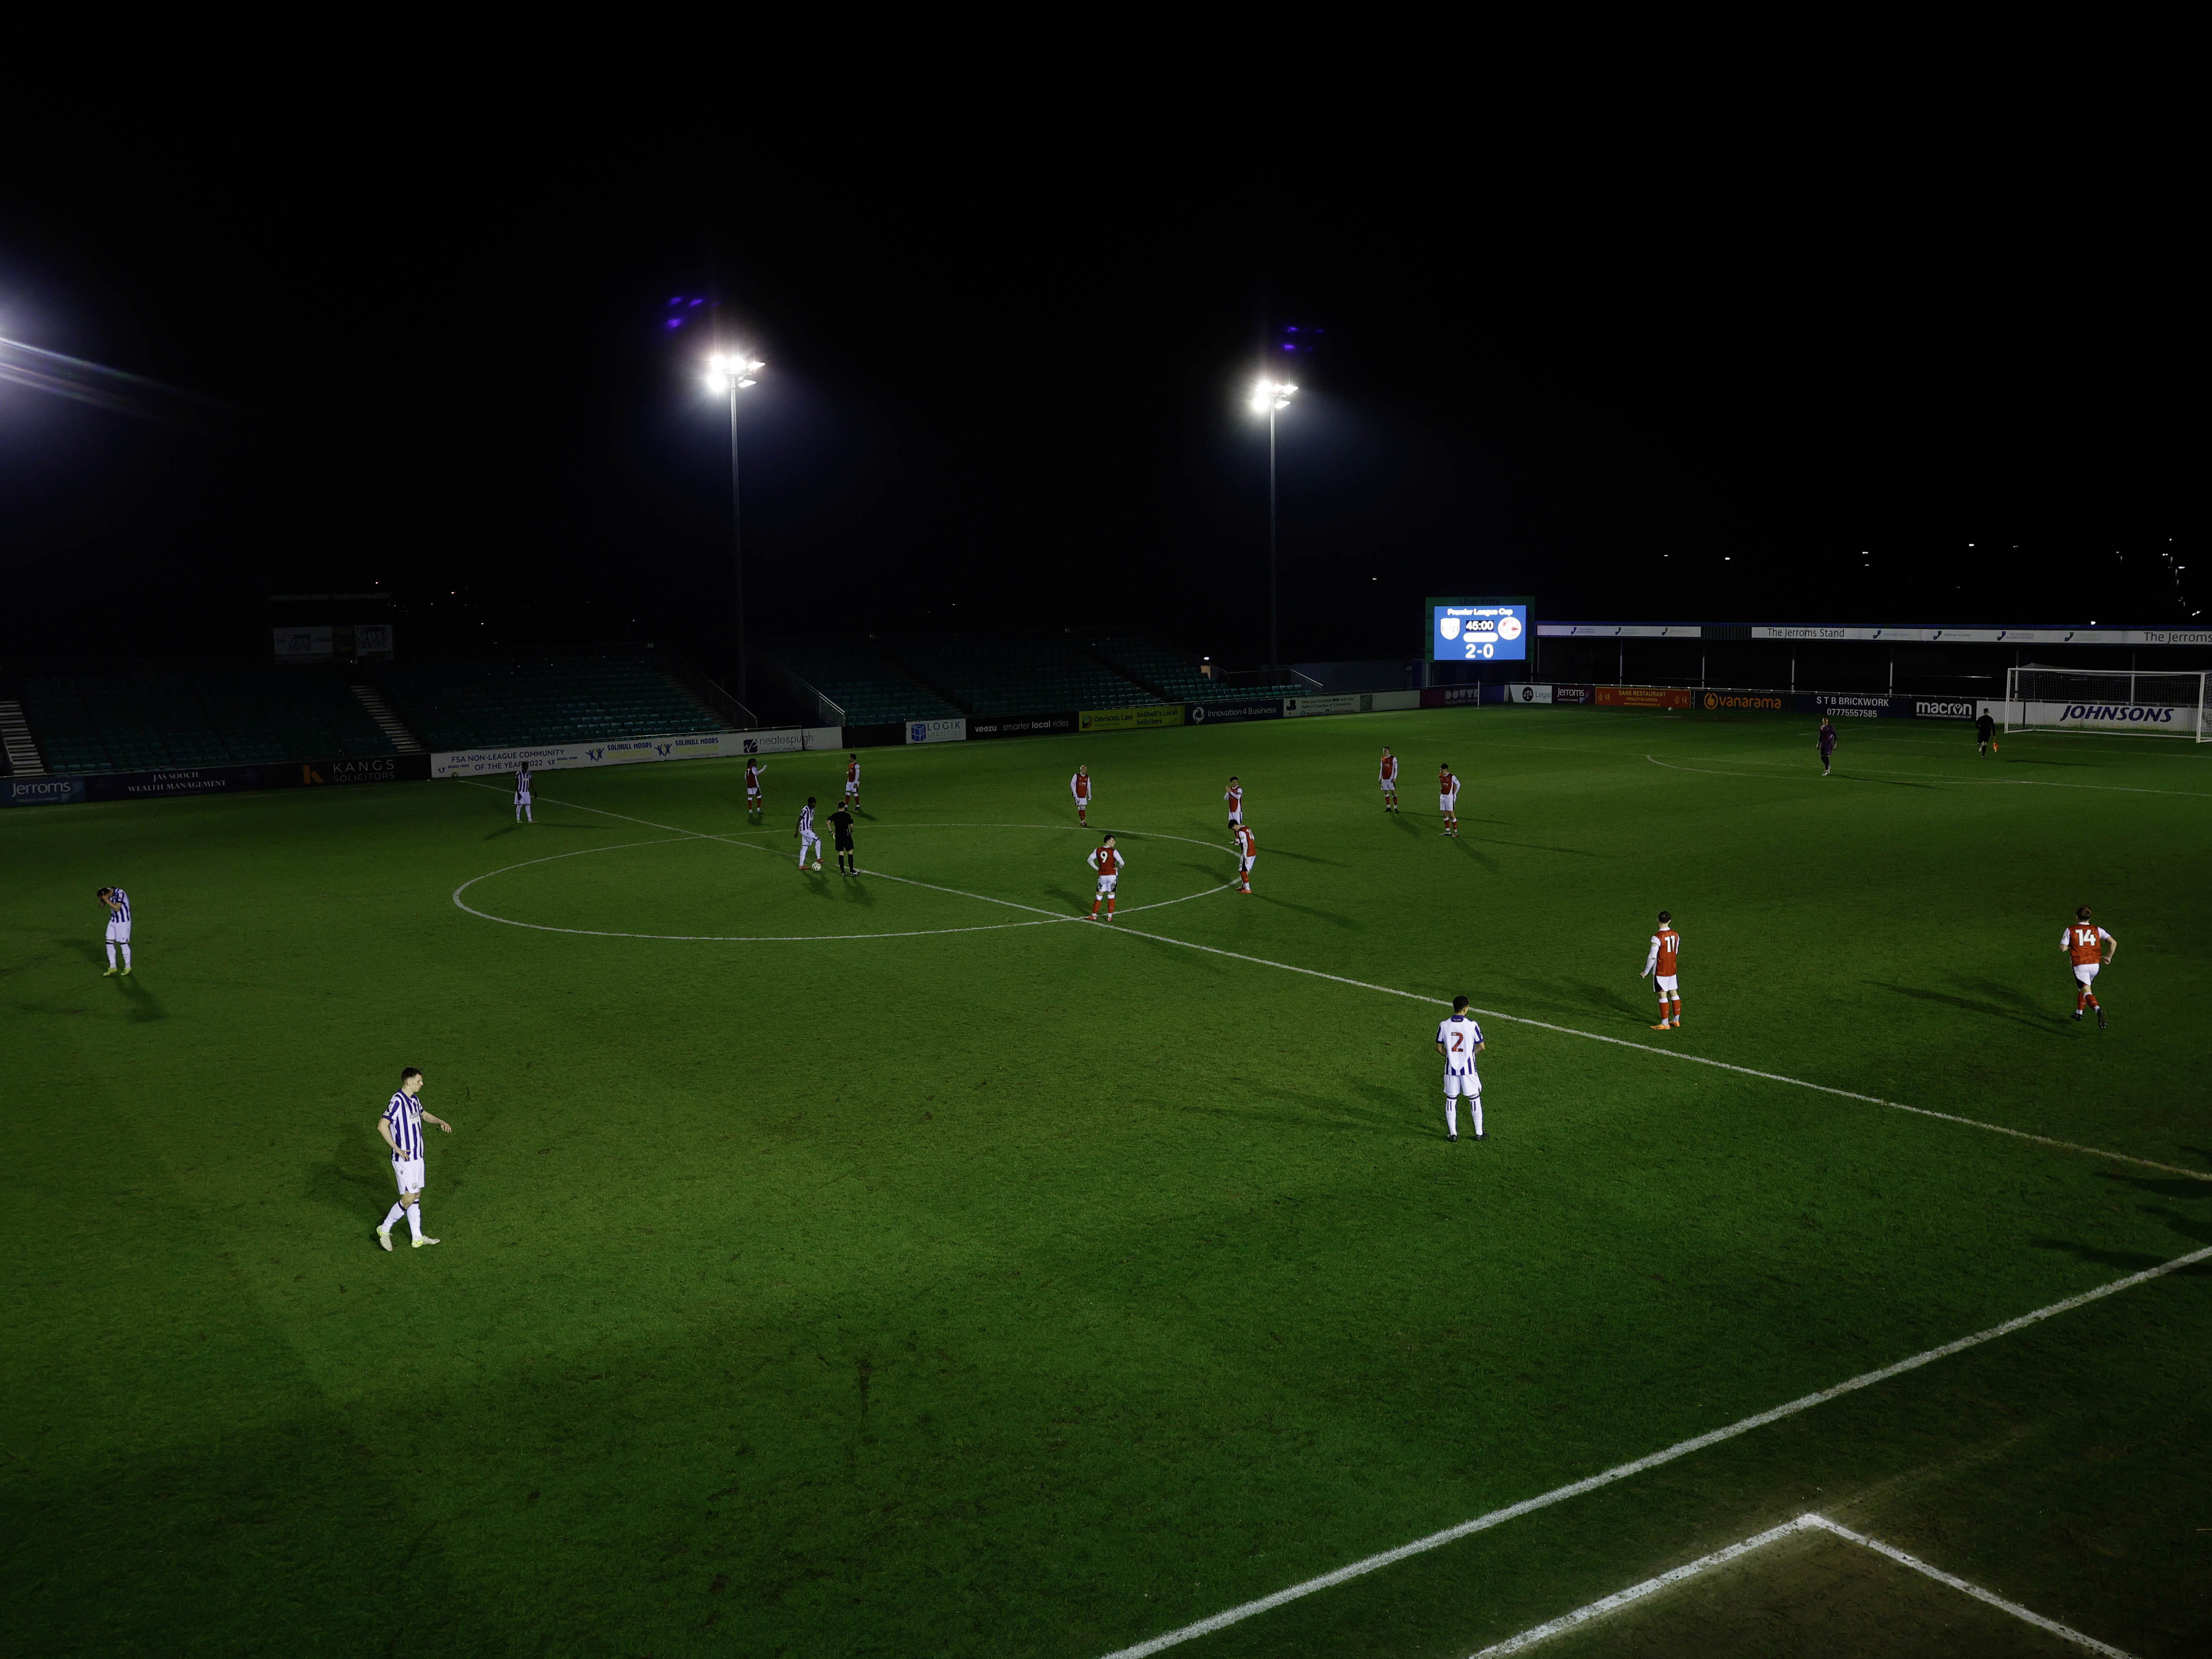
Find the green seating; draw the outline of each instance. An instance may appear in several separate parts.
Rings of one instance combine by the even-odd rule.
[[[316,668],[149,667],[30,673],[24,681],[24,714],[51,770],[57,773],[122,772],[380,757],[397,752],[390,739],[355,699],[343,678]]]

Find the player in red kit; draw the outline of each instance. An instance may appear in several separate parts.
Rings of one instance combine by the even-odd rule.
[[[849,809],[860,805],[860,765],[856,752],[848,754],[848,767],[844,792],[845,805]]]
[[[1397,789],[1398,761],[1389,748],[1386,746],[1382,750],[1379,772],[1379,780],[1385,811],[1396,812],[1399,809]]]
[[[1240,823],[1235,830],[1235,840],[1240,863],[1240,891],[1249,895],[1251,891],[1251,872],[1256,859],[1256,840],[1249,827]]]
[[[764,811],[764,803],[762,787],[760,780],[764,769],[757,757],[748,757],[745,773],[746,801],[748,815],[757,817]]]
[[[1443,822],[1443,835],[1454,837],[1458,834],[1459,827],[1455,807],[1461,783],[1450,769],[1447,762],[1440,766],[1439,782],[1440,811]]]
[[[1229,829],[1232,831],[1243,822],[1243,789],[1238,779],[1233,775],[1229,780],[1224,798],[1227,805]]]
[[[1680,943],[1679,933],[1672,927],[1670,912],[1658,912],[1658,927],[1650,939],[1647,963],[1640,975],[1655,977],[1662,1019],[1650,1029],[1661,1030],[1680,1028],[1681,1021],[1681,1002],[1679,992],[1678,964]]]
[[[2080,1021],[2087,1008],[2094,1008],[2100,1030],[2106,1026],[2106,1016],[2092,987],[2102,967],[2110,965],[2117,951],[2117,939],[2093,922],[2091,908],[2085,905],[2077,909],[2076,921],[2065,929],[2061,947],[2069,953],[2077,988],[2076,1006],[2071,1018]]]
[[[1116,847],[1115,836],[1109,834],[1101,845],[1089,854],[1087,861],[1097,873],[1097,890],[1090,919],[1099,920],[1099,904],[1105,905],[1106,919],[1109,923],[1113,918],[1118,878],[1124,866],[1124,858]]]
[[[1079,765],[1071,780],[1071,788],[1077,809],[1079,824],[1087,823],[1087,811],[1091,794],[1091,781],[1087,771],[1087,765]]]

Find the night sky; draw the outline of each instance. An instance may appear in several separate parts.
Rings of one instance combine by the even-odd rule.
[[[1532,593],[1550,618],[1783,622],[2180,622],[2204,603],[2197,548],[2192,321],[2177,152],[2139,135],[1972,133],[1929,149],[1831,141],[1777,150],[1721,125],[1693,140],[1622,143],[1582,159],[1426,142],[1352,156],[1249,144],[1123,161],[1026,155],[1014,140],[877,148],[866,165],[666,165],[643,153],[335,159],[303,190],[246,149],[165,149],[91,192],[57,181],[0,199],[0,335],[148,378],[119,413],[0,380],[0,654],[12,659],[254,653],[268,592],[386,588],[401,605],[401,647],[655,639],[720,668],[729,635],[727,425],[696,374],[715,332],[769,362],[741,411],[751,635],[1115,623],[1244,665],[1266,652],[1265,438],[1242,398],[1261,361],[1279,362],[1303,389],[1279,428],[1285,659],[1415,654],[1425,594]]]

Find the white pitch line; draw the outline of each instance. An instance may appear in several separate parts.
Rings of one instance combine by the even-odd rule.
[[[461,884],[451,896],[456,906],[468,914],[502,925],[580,936],[666,940],[672,942],[817,942],[933,936],[1078,921],[1086,917],[941,885],[873,869],[860,872],[867,876],[1035,914],[1041,921],[933,929],[866,932],[836,935],[754,936],[692,936],[578,928],[522,921],[480,910],[465,902],[460,896],[477,883],[519,869],[562,859],[667,842],[641,842],[549,855],[486,872]],[[705,840],[781,858],[790,855],[734,836],[687,830],[552,797],[539,797],[546,802],[668,831],[672,841]],[[1126,915],[1163,908],[1224,891],[1236,884],[1234,877],[1216,887],[1172,899],[1130,907]],[[1065,825],[947,824],[873,825],[883,830],[957,828],[1060,830]],[[1216,850],[1215,844],[1166,832],[1126,830],[1119,832],[1141,839],[1173,839]],[[471,779],[460,781],[500,794],[504,789]]]
[[[2212,799],[2212,793],[2120,786],[2094,785],[2058,781],[2024,779],[1971,779],[1854,765],[1853,772],[1917,781],[1932,787],[2044,787],[2118,793],[2131,793]],[[1692,766],[1663,761],[1646,752],[1644,759],[1664,769],[1712,775],[1728,775],[1765,781],[1810,781],[1814,775],[1808,771],[1795,777],[1777,773],[1759,774]]]
[[[1476,1008],[1472,1011],[1483,1018],[1505,1021],[1741,1074],[2004,1135],[2027,1142],[2144,1167],[2200,1181],[2212,1182],[2211,1173],[2023,1131],[2010,1127],[1893,1101],[1650,1044],[1493,1010]],[[1439,1006],[1449,1006],[1445,1000],[1210,945],[1152,933],[1116,923],[1111,931],[1170,945]],[[684,830],[595,807],[581,806],[582,810],[671,832],[672,836],[716,841],[765,853],[768,849],[728,837]],[[935,890],[1036,913],[1054,921],[1076,921],[1081,917],[1060,915],[1012,902],[945,888]],[[1231,883],[1222,887],[1158,904],[1133,908],[1129,914],[1220,891]],[[1176,839],[1203,847],[1210,844],[1164,832],[1130,831],[1131,834]],[[459,895],[469,884],[456,890],[454,901],[459,907],[491,921],[509,921],[475,911],[461,902]],[[933,885],[907,878],[887,877],[890,879],[925,887]],[[837,938],[896,937],[899,934],[860,934]],[[911,828],[957,827],[1003,828],[1007,826],[915,826]],[[591,930],[547,928],[544,931],[586,933]],[[669,936],[617,934],[606,936],[676,938]],[[547,798],[550,804],[576,805]],[[542,925],[507,922],[514,926],[538,927]],[[991,929],[977,928],[945,931],[987,931]],[[1060,826],[1014,826],[1031,828],[1055,828]],[[1009,926],[1041,924],[1005,924]]]
[[[1501,1659],[1619,1609],[1674,1585],[1803,1530],[1807,1522],[1802,1517],[1678,1567],[1480,1650],[1473,1659]]]
[[[2207,1247],[2027,1313],[1998,1325],[1856,1376],[1576,1482],[1499,1509],[1107,1655],[1103,1659],[1139,1659],[1237,1624],[1251,1617],[1540,1510],[1603,1487],[2011,1334],[2212,1258],[2212,1245]]]
[[[1823,1530],[1872,1551],[2035,1626],[2109,1659],[2133,1659],[2125,1651],[2036,1613],[2031,1610],[1938,1569],[1888,1545],[1858,1534],[1815,1514],[1801,1517],[1801,1526]]]
[[[1892,1547],[1858,1534],[1814,1513],[1805,1516],[1668,1571],[1479,1651],[1472,1659],[1503,1659],[1705,1571],[1801,1532],[1820,1530],[1866,1548],[2057,1637],[2109,1659],[2133,1659],[2128,1653],[1933,1567]]]
[[[2083,1144],[2068,1142],[2002,1125],[1897,1102],[1657,1046],[1492,1010],[1474,1008],[1479,1016],[1620,1047],[1959,1124],[2048,1146],[2142,1166],[2212,1182],[2212,1174]],[[1133,928],[1117,928],[1129,936],[1146,939],[1439,1006],[1449,1006],[1445,1000]]]

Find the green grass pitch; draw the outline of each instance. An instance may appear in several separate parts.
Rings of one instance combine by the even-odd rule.
[[[748,823],[738,770],[720,762],[541,775],[537,824],[517,829],[504,792],[459,782],[18,811],[0,817],[0,1070],[12,1151],[0,1437],[9,1653],[1066,1656],[1108,1653],[2212,1244],[2205,1060],[2212,887],[2212,750],[2124,738],[2020,737],[1983,760],[1963,725],[1851,723],[1832,779],[1819,777],[1809,721],[1501,708],[868,752],[857,881],[797,870],[790,823],[804,793],[836,795],[842,755],[774,757],[764,825]],[[2195,1266],[1188,1642],[1178,1656],[1462,1656],[1811,1509],[2138,1656],[2212,1651],[2212,1273]],[[2040,1652],[2037,1632],[1817,1536],[1560,1640],[1565,1653]],[[457,1133],[428,1136],[428,1249],[374,1248],[392,1182],[374,1124],[405,1063]],[[1432,1005],[1344,980],[1520,1017],[1486,1018],[1487,1142],[1443,1140]],[[2075,1023],[2059,932],[2081,902],[2123,941],[2101,983],[2112,1029]],[[1685,1030],[1658,1035],[1638,969],[1658,908],[1682,929]],[[2130,1163],[1591,1039],[1664,1048],[2148,1161]],[[1097,826],[1128,836],[1121,921],[1083,923]],[[1238,772],[1261,850],[1252,896],[1234,894],[1219,795]],[[137,975],[102,979],[100,884],[137,902]],[[1431,779],[1444,759],[1465,779],[1462,838],[1440,836]],[[1405,757],[1405,814],[1379,811],[1374,762],[1386,741]],[[1066,779],[1085,759],[1098,780],[1092,834],[1076,829]]]

